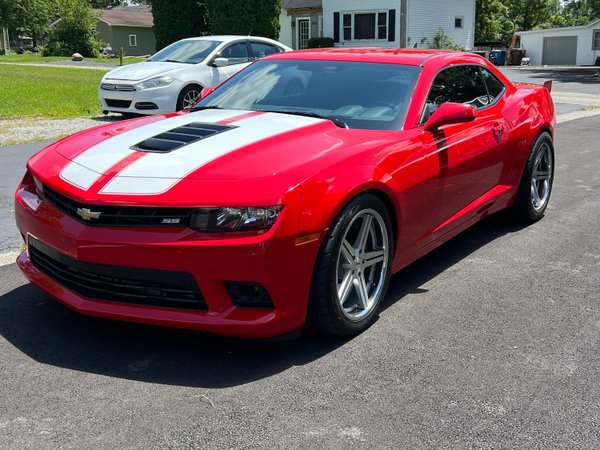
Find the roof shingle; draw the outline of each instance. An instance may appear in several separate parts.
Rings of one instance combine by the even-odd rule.
[[[118,7],[101,11],[101,20],[110,25],[117,26],[128,26],[153,27],[153,16],[150,8],[138,7]]]

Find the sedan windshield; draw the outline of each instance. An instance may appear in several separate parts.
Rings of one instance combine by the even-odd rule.
[[[174,62],[181,63],[196,64],[201,62],[208,57],[211,53],[221,42],[217,41],[203,40],[180,40],[170,45],[158,52],[146,61],[155,62]]]
[[[199,102],[195,109],[214,108],[277,112],[330,118],[337,124],[344,124],[351,128],[398,130],[402,128],[406,112],[420,69],[416,67],[392,64],[334,61],[276,60],[261,60],[229,80],[214,93]]]

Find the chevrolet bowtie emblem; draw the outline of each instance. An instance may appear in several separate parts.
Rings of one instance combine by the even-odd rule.
[[[88,208],[77,208],[76,214],[82,218],[84,220],[88,221],[92,219],[97,219],[100,217],[101,213],[102,212],[98,212],[92,211]]]

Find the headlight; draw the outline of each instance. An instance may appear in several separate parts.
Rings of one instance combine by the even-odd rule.
[[[272,227],[283,207],[282,205],[267,207],[247,207],[237,208],[233,207],[213,208],[198,208],[193,211],[190,222],[190,227],[196,230],[204,232],[219,232],[246,231],[267,230]]]
[[[148,80],[142,81],[135,86],[140,90],[167,86],[173,83],[174,78],[170,76],[163,76],[161,77],[153,78]]]

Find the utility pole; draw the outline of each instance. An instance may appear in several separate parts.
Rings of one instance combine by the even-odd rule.
[[[401,0],[400,3],[400,48],[406,48],[408,44],[407,41],[408,17],[408,0]]]

